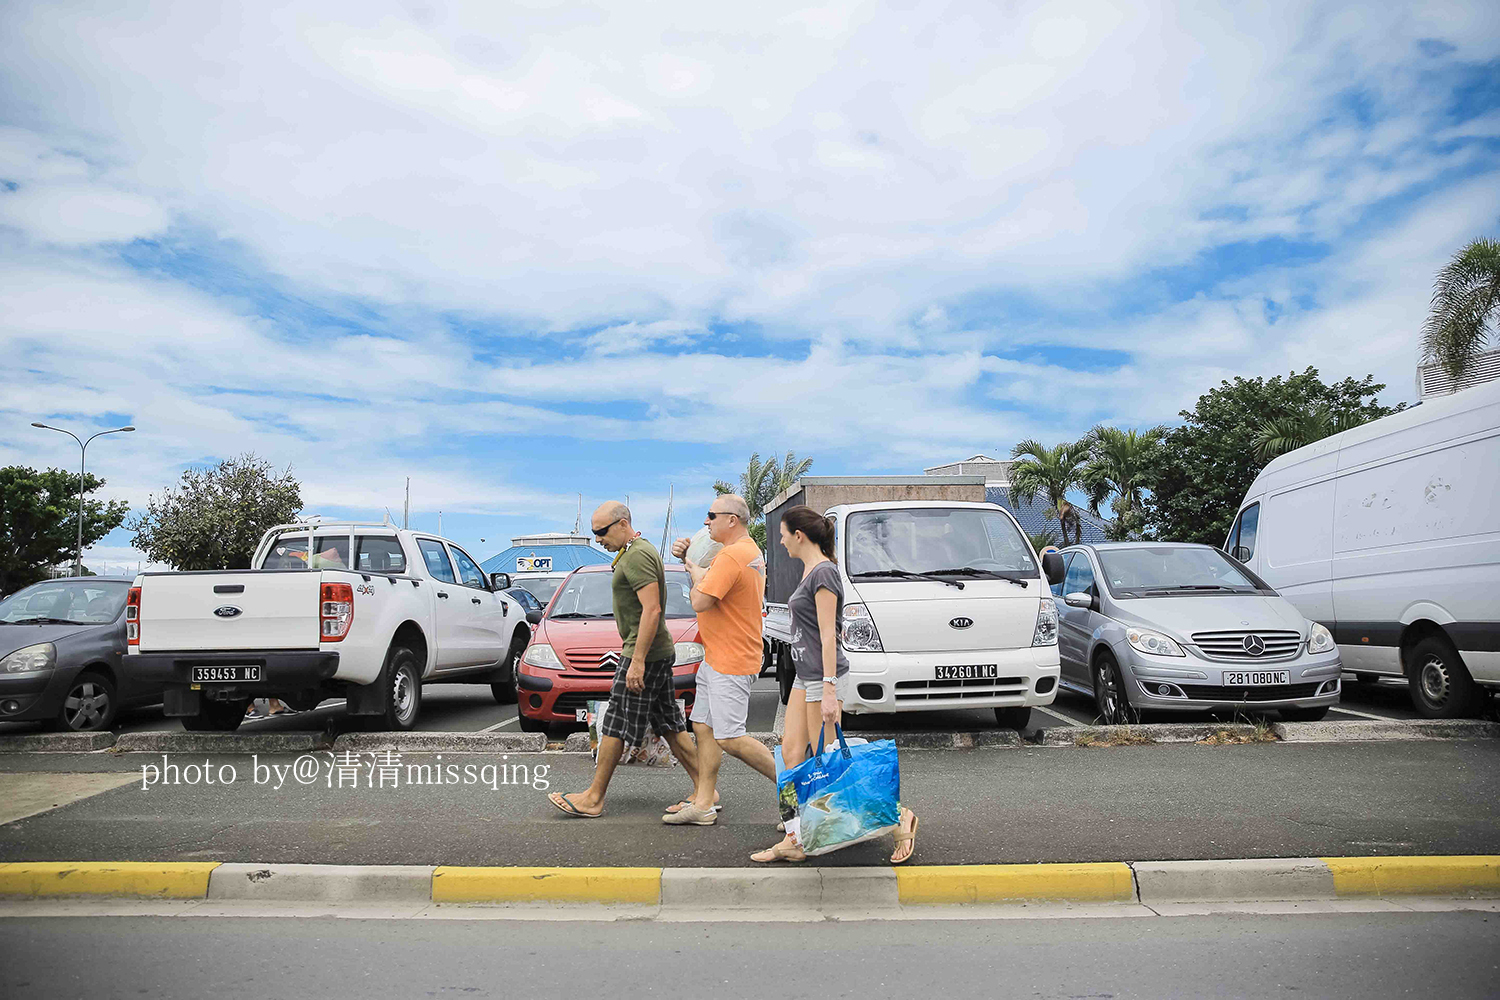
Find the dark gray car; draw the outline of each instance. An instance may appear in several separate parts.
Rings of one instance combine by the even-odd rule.
[[[122,668],[126,644],[124,610],[131,583],[129,579],[85,577],[46,581],[23,589],[0,602],[0,722],[43,721],[63,730],[88,731],[109,729],[122,706],[160,701],[161,689],[136,685]]]
[[[1073,546],[1061,553],[1067,564],[1062,583],[1052,586],[1059,613],[1060,685],[1093,695],[1103,722],[1115,724],[1137,721],[1142,710],[1174,712],[1234,709],[1277,710],[1283,719],[1309,721],[1322,718],[1339,699],[1341,666],[1338,649],[1326,627],[1308,619],[1249,569],[1213,547],[1198,544],[1127,542]]]

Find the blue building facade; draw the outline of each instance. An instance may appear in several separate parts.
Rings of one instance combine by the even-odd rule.
[[[514,537],[510,547],[482,562],[481,567],[486,573],[501,572],[512,574],[520,572],[567,572],[582,566],[610,562],[612,557],[585,537],[559,533],[544,533],[536,535]]]

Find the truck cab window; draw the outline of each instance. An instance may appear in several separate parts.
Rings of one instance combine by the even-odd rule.
[[[429,575],[436,580],[456,585],[457,580],[445,549],[442,543],[434,539],[419,538],[417,542]]]
[[[455,546],[450,546],[453,557],[458,569],[460,581],[464,586],[483,590],[487,590],[484,573],[470,557],[460,549]]]
[[[354,568],[364,571],[379,573],[402,574],[406,572],[406,557],[396,536],[370,535],[363,535],[356,538],[356,562]]]

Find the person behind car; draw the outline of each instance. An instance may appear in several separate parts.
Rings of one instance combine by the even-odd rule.
[[[612,502],[600,506],[591,517],[592,532],[606,551],[618,553],[613,564],[612,598],[614,619],[623,643],[620,663],[609,697],[609,711],[601,728],[594,779],[585,792],[548,794],[549,801],[562,812],[577,819],[603,816],[606,791],[625,747],[645,744],[648,730],[664,737],[696,785],[696,752],[672,686],[675,646],[664,619],[665,569],[659,552],[632,527],[630,510],[624,503]]]
[[[804,762],[813,731],[833,732],[841,723],[842,704],[849,692],[849,663],[839,643],[838,633],[844,602],[842,579],[835,562],[834,523],[811,508],[800,504],[785,511],[780,522],[780,542],[791,558],[803,562],[803,579],[787,601],[792,620],[791,652],[796,676],[787,704],[782,749],[784,767],[790,769]],[[755,862],[802,861],[806,858],[798,839],[800,821],[795,807],[782,802],[785,838],[773,847],[750,856]],[[901,807],[891,864],[905,863],[913,854],[918,820],[912,810]]]
[[[700,638],[706,652],[697,673],[696,697],[691,719],[698,748],[698,773],[693,798],[669,807],[661,819],[668,824],[713,825],[717,820],[716,785],[723,754],[727,752],[774,781],[777,774],[773,754],[762,742],[749,736],[746,729],[752,688],[761,670],[765,560],[762,552],[748,531],[749,509],[743,498],[727,493],[714,499],[705,519],[712,540],[723,546],[706,569],[687,557],[692,540],[680,537],[673,545],[673,554],[682,560],[694,584],[689,598],[698,618]]]

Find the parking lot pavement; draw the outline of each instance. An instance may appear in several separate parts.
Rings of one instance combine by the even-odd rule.
[[[269,765],[294,766],[297,755],[226,755],[207,759],[217,778],[211,786],[201,777],[202,754],[173,754],[178,776],[160,775],[146,788],[143,766],[161,767],[161,754],[0,754],[0,796],[45,772],[133,772],[144,779],[0,826],[0,861],[169,860],[352,864],[745,866],[747,855],[774,842],[777,812],[770,782],[733,760],[720,771],[724,811],[716,827],[663,827],[660,811],[688,789],[681,768],[621,768],[612,785],[602,819],[569,819],[547,802],[546,792],[581,790],[593,776],[587,754],[402,755],[396,783],[372,788],[364,760],[355,787],[329,786],[326,753],[307,756],[322,762],[311,780],[283,776],[279,788]],[[919,865],[1429,854],[1500,854],[1500,740],[1429,740],[1333,744],[1155,745],[1089,749],[1028,747],[901,753],[902,801],[923,816],[916,859]],[[879,865],[890,855],[891,843],[883,838],[817,859],[824,865]],[[466,779],[467,767],[511,766],[498,788]],[[408,766],[449,766],[448,779],[413,782]]]
[[[939,982],[944,996],[1062,998],[1286,997],[1355,998],[1430,996],[1459,1000],[1494,996],[1500,928],[1493,914],[1385,912],[1305,915],[1247,914],[1135,919],[918,920],[800,924],[506,921],[498,925],[482,915],[444,914],[443,919],[338,920],[321,917],[106,916],[0,920],[12,958],[0,966],[0,991],[9,996],[298,997],[366,1000],[374,983],[391,996],[512,997],[552,983],[572,996],[658,996],[691,981],[691,991],[734,1000],[834,994],[875,997],[924,996]]]

